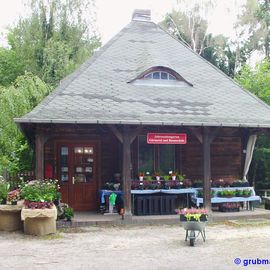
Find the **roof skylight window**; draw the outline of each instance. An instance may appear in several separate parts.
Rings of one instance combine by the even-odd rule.
[[[144,74],[144,79],[149,79],[166,80],[176,80],[176,77],[171,74],[167,72],[161,71],[157,71],[149,73],[145,75]]]

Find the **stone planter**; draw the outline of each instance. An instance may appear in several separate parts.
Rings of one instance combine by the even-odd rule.
[[[0,205],[0,231],[12,231],[21,230],[23,226],[23,224],[21,220],[21,212],[23,205],[21,204],[17,204],[19,205]]]
[[[21,218],[24,222],[24,232],[25,234],[34,235],[40,236],[45,235],[56,233],[57,210],[55,206],[51,209],[29,209],[23,208],[21,214]]]

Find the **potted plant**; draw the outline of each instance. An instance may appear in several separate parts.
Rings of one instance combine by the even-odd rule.
[[[206,209],[202,208],[184,208],[186,209],[176,210],[176,211],[180,216],[180,221],[192,221],[203,222],[208,220],[208,213]]]
[[[145,175],[143,171],[140,171],[139,174],[139,180],[142,181],[144,180],[144,175]]]
[[[24,197],[24,204],[26,208],[31,208],[31,209],[35,208],[38,209],[51,208],[54,206],[53,201],[59,199],[59,194],[58,190],[59,188],[58,181],[56,180],[33,180],[23,185],[21,189],[21,195],[23,199]]]
[[[158,171],[157,170],[154,174],[155,177],[157,181],[160,181],[160,177],[161,173]]]
[[[7,201],[8,203],[13,205],[17,205],[17,203],[20,198],[20,191],[19,189],[15,189],[15,190],[10,191],[7,196]]]
[[[74,212],[73,208],[69,207],[68,207],[64,209],[64,217],[65,217],[67,221],[71,221],[71,220],[74,216]]]
[[[24,208],[22,209],[21,216],[24,223],[24,231],[26,234],[39,235],[44,235],[54,233],[56,232],[56,228],[57,210],[53,202],[57,197],[59,188],[57,180],[33,180],[23,185],[21,189],[21,196],[25,199],[24,204]]]
[[[22,228],[21,215],[21,213],[22,205],[16,205],[19,198],[19,190],[15,190],[10,192],[8,192],[10,184],[2,178],[0,180],[0,199],[1,203],[0,208],[0,231],[14,231],[18,230]]]
[[[218,197],[223,197],[230,198],[235,197],[236,193],[236,191],[234,190],[224,190],[220,191],[217,193]]]

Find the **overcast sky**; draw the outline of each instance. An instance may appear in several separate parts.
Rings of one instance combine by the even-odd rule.
[[[124,27],[130,21],[133,10],[137,8],[151,9],[152,13],[152,20],[155,22],[159,22],[167,12],[171,11],[177,0],[96,0],[97,12],[97,23],[99,32],[102,38],[103,43],[107,41]],[[215,34],[223,34],[226,36],[233,36],[233,26],[240,4],[245,0],[217,0],[218,4],[214,11],[210,15],[210,20],[209,31]],[[12,25],[20,15],[24,16],[25,12],[22,4],[22,0],[0,0],[0,32],[3,32],[4,27],[10,24]]]

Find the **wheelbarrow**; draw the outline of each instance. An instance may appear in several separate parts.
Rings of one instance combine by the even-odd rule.
[[[183,226],[186,231],[185,241],[188,241],[189,239],[190,245],[190,246],[194,246],[195,242],[196,239],[201,235],[202,238],[205,243],[206,238],[205,227],[207,223],[206,221],[181,221],[181,222]]]

